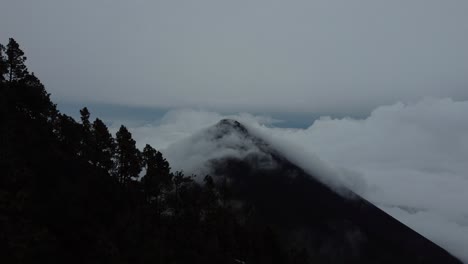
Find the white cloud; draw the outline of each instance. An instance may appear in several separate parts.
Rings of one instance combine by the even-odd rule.
[[[185,110],[170,111],[159,123],[135,127],[131,129],[140,146],[149,143],[162,150],[175,169],[183,169],[189,172],[208,159],[225,155],[239,155],[229,149],[221,150],[203,140],[203,134],[194,132],[214,124],[223,118],[234,118],[246,125],[252,132],[264,138],[294,162],[318,176],[321,180],[335,185],[339,182],[351,188],[408,226],[432,240],[463,260],[468,262],[468,253],[464,249],[468,242],[468,146],[468,101],[454,101],[450,99],[440,99],[428,98],[421,101],[407,104],[401,103],[376,108],[368,118],[360,120],[346,118],[342,119],[321,118],[306,129],[292,129],[272,127],[274,120],[247,114],[227,116],[212,112]],[[240,138],[231,138],[225,144],[239,144]],[[194,133],[196,138],[186,138]]]

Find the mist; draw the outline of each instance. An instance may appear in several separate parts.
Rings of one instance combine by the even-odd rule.
[[[274,127],[279,121],[266,116],[258,116],[245,113],[226,115],[210,111],[183,109],[170,111],[163,118],[152,123],[130,126],[132,132],[140,147],[148,143],[161,150],[171,164],[173,170],[183,170],[187,173],[207,173],[206,161],[214,158],[231,157],[242,157],[251,152],[259,152],[249,142],[234,135],[214,146],[209,140],[210,127],[222,119],[229,118],[237,120],[246,126],[251,133],[265,140],[286,157],[328,185],[338,187],[345,186],[367,199],[400,221],[433,241],[464,261],[468,261],[468,255],[464,249],[468,242],[468,208],[465,203],[468,199],[468,165],[465,160],[468,155],[468,125],[466,118],[468,111],[468,101],[455,101],[449,98],[426,98],[419,101],[407,103],[400,102],[375,108],[368,117],[363,119],[323,117],[314,121],[306,129]],[[244,152],[237,152],[231,147],[242,143]]]

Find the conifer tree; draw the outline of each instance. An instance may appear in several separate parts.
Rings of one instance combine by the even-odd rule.
[[[7,46],[6,52],[7,58],[6,57],[7,67],[8,81],[10,82],[23,79],[27,75],[28,71],[25,62],[27,58],[24,56],[24,52],[21,49],[18,43],[11,37]]]
[[[56,117],[57,113],[56,105],[50,100],[50,94],[46,91],[44,86],[38,78],[32,72],[31,74],[27,74],[20,80],[16,82],[11,84],[13,88],[17,88],[10,91],[15,98],[17,107],[23,112],[28,114],[32,118],[41,118],[50,121]]]
[[[81,142],[82,136],[80,132],[80,124],[76,122],[73,118],[67,115],[63,114],[59,114],[56,123],[56,133],[60,142],[61,142],[64,148],[65,149],[75,155],[79,154],[81,151]]]
[[[4,45],[0,44],[0,85],[2,85],[5,80],[5,74],[9,73],[8,72],[7,64],[7,60],[5,54],[6,49]]]
[[[93,160],[95,155],[93,145],[94,145],[92,133],[91,128],[91,124],[89,120],[90,116],[90,113],[86,106],[84,108],[80,110],[81,119],[82,123],[82,135],[81,148],[80,155],[84,157],[85,159],[89,160]]]
[[[206,208],[204,209],[206,210],[208,214],[213,214],[214,210],[217,208],[219,199],[219,194],[215,183],[213,179],[210,175],[206,175],[204,179],[204,187],[202,197],[202,205],[203,203]]]
[[[131,134],[126,127],[122,125],[116,135],[117,149],[116,147],[117,169],[117,175],[120,182],[125,184],[129,182],[132,178],[137,178],[141,170],[141,155],[139,150],[137,149],[135,140],[133,139]]]
[[[115,142],[106,125],[101,120],[97,118],[92,125],[92,130],[94,142],[94,149],[93,151],[94,155],[93,160],[93,164],[104,169],[110,173],[113,168],[113,161],[112,159],[114,155],[115,151]]]
[[[145,192],[148,202],[154,202],[158,207],[159,197],[161,192],[169,187],[171,183],[171,179],[170,170],[169,164],[159,151],[155,150],[154,148],[147,144],[144,149],[142,154],[144,163],[146,170],[145,176],[143,177],[142,181],[144,185]]]
[[[80,110],[80,112],[82,124],[85,130],[90,131],[91,127],[89,119],[90,117],[90,113],[86,106],[84,108]]]

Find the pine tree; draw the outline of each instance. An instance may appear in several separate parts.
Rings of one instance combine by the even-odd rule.
[[[81,148],[80,155],[84,157],[86,159],[90,161],[94,159],[95,154],[93,145],[94,145],[91,124],[89,120],[90,116],[90,114],[89,110],[85,107],[84,108],[80,110],[81,119],[82,123],[81,125],[82,127],[81,132],[82,130],[82,135]]]
[[[181,171],[176,171],[171,177],[173,182],[174,190],[174,196],[173,200],[174,206],[173,204],[175,215],[177,216],[180,214],[183,206],[183,202],[182,195],[183,193],[186,189],[193,181],[192,177],[188,176],[185,176],[183,172]]]
[[[213,179],[210,175],[206,175],[204,179],[204,187],[202,197],[202,203],[205,207],[205,212],[208,216],[212,215],[219,204],[219,194],[215,183]]]
[[[5,53],[6,49],[4,45],[0,44],[0,85],[2,85],[5,80],[6,80],[4,75],[8,73],[7,60]]]
[[[126,127],[122,125],[116,135],[117,149],[116,147],[117,169],[117,175],[120,182],[125,184],[129,182],[132,178],[137,178],[141,170],[141,155],[140,151],[136,147],[136,143],[131,134]]]
[[[81,145],[82,135],[80,132],[80,124],[76,122],[73,118],[67,115],[63,114],[59,114],[55,124],[55,128],[58,138],[62,145],[65,150],[75,155],[79,154],[81,151]]]
[[[5,89],[6,96],[10,97],[10,104],[31,118],[36,119],[43,119],[51,122],[58,114],[56,107],[50,99],[50,94],[46,91],[44,86],[38,78],[32,73],[30,74],[25,64],[26,58],[18,43],[11,37],[7,46],[6,47],[0,44],[0,87],[9,87],[13,89]]]
[[[142,154],[144,163],[146,170],[145,176],[142,179],[144,186],[146,196],[148,202],[153,203],[158,207],[159,197],[162,191],[168,189],[171,183],[171,179],[170,170],[169,164],[159,151],[155,150],[154,148],[147,144],[144,149]]]
[[[101,120],[97,118],[92,125],[92,130],[93,134],[94,142],[95,143],[93,152],[94,154],[93,161],[94,165],[104,169],[110,173],[113,169],[113,161],[112,159],[114,155],[115,151],[115,142],[107,127]]]
[[[7,46],[6,52],[7,58],[6,63],[7,61],[7,67],[8,81],[10,82],[20,80],[24,78],[28,72],[25,62],[27,58],[24,56],[24,52],[20,49],[19,44],[11,37]]]
[[[14,89],[11,89],[9,92],[14,96],[17,107],[19,109],[32,118],[36,119],[39,118],[44,119],[50,121],[56,117],[57,113],[56,105],[50,100],[50,94],[46,91],[44,86],[38,78],[32,72],[31,74],[27,74],[20,80],[11,84]]]
[[[90,117],[90,113],[86,106],[84,108],[80,110],[81,120],[82,120],[82,124],[85,130],[90,131],[91,126],[90,123],[89,119]]]

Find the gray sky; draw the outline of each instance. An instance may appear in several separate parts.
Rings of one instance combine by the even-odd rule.
[[[16,38],[27,54],[29,68],[37,73],[55,99],[61,102],[117,104],[142,107],[200,107],[231,111],[277,111],[358,112],[400,100],[411,101],[425,96],[451,97],[457,100],[468,100],[468,0],[317,0],[313,1],[241,0],[233,1],[211,0],[171,0],[163,1],[85,0],[75,1],[53,0],[3,0],[0,11],[0,42],[6,43],[9,36]]]

